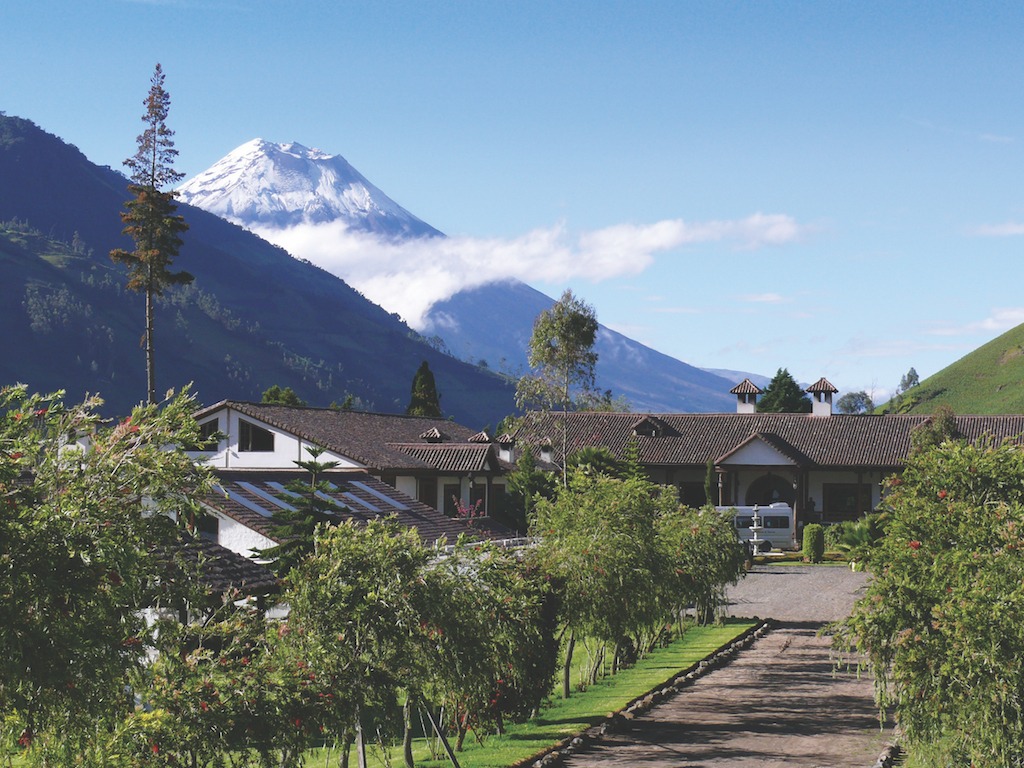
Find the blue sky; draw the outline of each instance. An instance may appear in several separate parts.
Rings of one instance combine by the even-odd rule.
[[[923,378],[1024,320],[1019,274],[1024,234],[1024,185],[1020,184],[1024,135],[1024,3],[444,2],[247,2],[243,0],[6,0],[0,27],[0,110],[27,118],[79,147],[91,160],[117,168],[133,150],[149,78],[157,60],[166,71],[181,171],[192,176],[252,137],[298,142],[343,156],[406,209],[482,254],[555,297],[567,286],[595,306],[601,322],[695,365],[770,373],[783,366],[808,383],[824,375],[844,391],[865,389],[883,396],[912,365]]]

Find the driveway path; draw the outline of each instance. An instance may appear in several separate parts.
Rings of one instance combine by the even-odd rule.
[[[722,768],[726,766],[770,768],[869,768],[891,737],[891,730],[880,731],[870,680],[852,673],[834,673],[828,638],[816,637],[821,623],[844,617],[866,582],[866,576],[836,567],[758,566],[730,595],[732,615],[773,617],[782,623],[727,665],[711,673],[630,723],[628,731],[611,734],[588,751],[570,757],[568,766],[653,766],[657,768]]]

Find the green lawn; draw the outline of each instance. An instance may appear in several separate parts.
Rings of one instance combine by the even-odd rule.
[[[691,665],[712,653],[754,625],[751,621],[729,620],[723,626],[693,627],[682,637],[667,647],[659,649],[636,665],[600,682],[583,692],[574,693],[568,700],[554,698],[537,718],[522,724],[510,725],[503,736],[491,735],[484,737],[482,746],[471,736],[467,737],[464,751],[456,755],[462,768],[502,768],[522,761],[596,724],[634,699],[660,686]],[[449,766],[446,758],[435,761],[430,760],[425,741],[419,740],[416,746],[416,766]],[[306,766],[326,766],[326,754],[318,750],[307,758]],[[391,764],[402,765],[400,749],[392,751]],[[379,755],[374,755],[374,762],[379,765],[386,764]],[[331,764],[337,765],[337,753],[331,757]]]

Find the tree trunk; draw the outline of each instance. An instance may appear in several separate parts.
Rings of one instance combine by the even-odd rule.
[[[156,402],[155,363],[153,346],[154,312],[154,299],[152,287],[147,287],[145,310],[146,314],[145,345],[147,376],[147,402],[151,405]]]
[[[404,726],[403,737],[403,757],[406,768],[414,768],[413,752],[412,747],[413,743],[412,712],[413,697],[408,694],[403,708],[403,722]]]
[[[571,631],[566,651],[566,657],[563,670],[563,698],[570,698],[571,682],[571,665],[574,648],[576,640],[574,631]]]
[[[357,707],[355,722],[355,740],[357,759],[357,764],[358,768],[367,768],[365,742],[363,730],[361,723],[361,712]]]
[[[594,661],[589,678],[590,685],[594,685],[597,683],[599,676],[599,672],[602,667],[606,651],[606,645],[602,644],[599,648]]]

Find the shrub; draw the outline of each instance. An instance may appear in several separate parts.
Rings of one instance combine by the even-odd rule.
[[[803,531],[803,556],[809,562],[814,563],[818,563],[823,560],[824,552],[824,529],[822,525],[815,523],[806,525]]]

